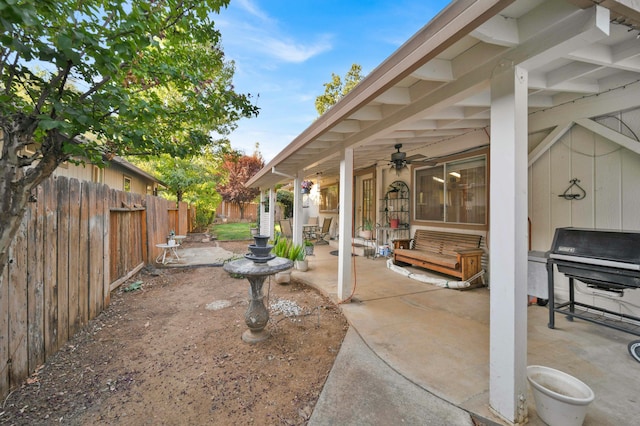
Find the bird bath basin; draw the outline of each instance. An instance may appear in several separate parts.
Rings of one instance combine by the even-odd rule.
[[[262,289],[266,277],[293,267],[293,261],[270,254],[270,250],[264,249],[273,246],[266,246],[267,236],[258,235],[254,237],[256,243],[248,246],[251,253],[245,255],[245,258],[225,263],[222,269],[231,274],[238,274],[247,278],[250,285],[250,303],[245,315],[245,322],[249,328],[242,335],[243,341],[247,343],[256,343],[267,339],[269,335],[265,328],[269,318],[269,313],[263,302],[264,297]]]

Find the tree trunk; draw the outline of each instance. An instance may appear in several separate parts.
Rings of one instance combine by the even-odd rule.
[[[24,141],[33,141],[33,121],[27,117],[14,117],[14,122],[3,122],[0,131],[1,143],[0,165],[0,272],[8,262],[9,249],[21,224],[27,209],[27,205],[33,189],[52,174],[58,165],[56,154],[61,151],[61,141],[53,134],[48,135],[43,145],[49,147],[34,167],[29,167],[34,160],[19,155],[22,149],[29,143]]]

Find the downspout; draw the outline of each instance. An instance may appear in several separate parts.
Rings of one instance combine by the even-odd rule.
[[[272,167],[271,171],[273,175],[274,174],[292,179],[295,179],[295,176],[289,175],[282,172],[277,171],[275,167],[276,166],[272,166]]]

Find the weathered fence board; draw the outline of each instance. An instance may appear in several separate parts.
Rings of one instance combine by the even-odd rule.
[[[28,374],[27,326],[27,312],[24,308],[27,304],[27,227],[27,223],[23,221],[12,246],[9,252],[9,290],[8,294],[9,306],[9,322],[11,326],[9,332],[9,380],[12,384]]]
[[[80,289],[82,285],[79,263],[81,247],[80,244],[80,229],[81,191],[79,181],[72,179],[69,183],[69,233],[68,238],[69,244],[69,260],[68,283],[69,289],[68,296],[69,300],[68,305],[69,309],[68,326],[68,332],[69,336],[73,336],[80,328],[83,323],[80,311]]]
[[[86,282],[89,272],[89,189],[89,185],[81,185],[81,192],[80,224],[79,231],[79,247],[78,268],[81,282],[78,288],[78,298],[79,302],[78,309],[79,318],[81,324],[87,324],[89,317],[89,301],[88,286]],[[82,282],[84,280],[84,286]]]
[[[58,309],[57,335],[60,342],[66,342],[68,338],[69,304],[69,209],[69,179],[61,179],[56,182],[57,190],[57,239],[58,243],[57,250],[57,267]]]
[[[42,236],[44,228],[44,202],[32,202],[28,214],[28,245],[27,249],[28,267],[27,287],[28,291],[27,301],[28,321],[28,330],[29,372],[33,371],[44,362],[44,320],[43,253],[44,249]],[[43,189],[40,185],[34,192],[35,200],[43,200]]]
[[[44,298],[45,316],[44,320],[45,344],[45,353],[52,354],[56,352],[58,348],[57,329],[57,310],[58,306],[57,299],[57,201],[55,190],[55,180],[49,179],[43,183],[44,191],[45,215],[44,231],[43,235],[44,239],[44,257],[43,261],[44,269]]]
[[[9,349],[9,336],[8,331],[10,327],[8,311],[9,311],[9,282],[8,273],[7,275],[8,266],[4,265],[0,265],[2,268],[2,274],[0,277],[0,312],[5,313],[5,314],[0,315],[0,330],[3,330],[0,336],[0,389],[4,390],[3,394],[7,392],[10,386],[9,375],[10,362]]]
[[[138,271],[145,264],[153,263],[161,251],[154,244],[164,243],[171,229],[186,233],[188,209],[186,203],[180,203],[177,208],[175,202],[152,196],[127,193],[110,189],[105,185],[58,177],[49,179],[33,191],[33,198],[16,237],[10,247],[9,263],[0,266],[0,397],[6,396],[11,387],[17,386],[32,372],[52,355],[81,328],[108,306],[111,291]],[[170,210],[173,216],[170,222]]]

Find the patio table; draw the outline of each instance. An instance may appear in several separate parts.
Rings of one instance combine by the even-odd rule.
[[[156,244],[156,247],[164,249],[163,251],[156,259],[156,263],[161,263],[164,265],[180,259],[180,258],[177,252],[178,244],[170,244],[163,243],[159,244]]]

